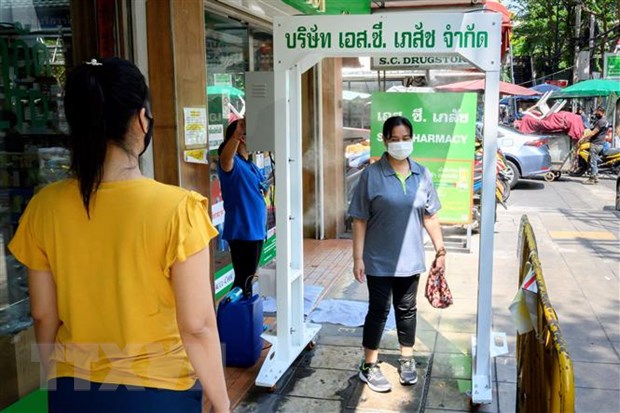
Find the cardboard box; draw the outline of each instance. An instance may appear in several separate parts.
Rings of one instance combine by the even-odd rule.
[[[14,403],[21,398],[39,388],[42,377],[38,356],[34,331],[34,326],[10,336],[0,336],[0,410]]]

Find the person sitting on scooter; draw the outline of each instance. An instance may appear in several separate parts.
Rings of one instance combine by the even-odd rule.
[[[606,135],[609,123],[605,116],[605,108],[599,105],[594,112],[596,120],[593,124],[590,130],[586,132],[582,141],[590,141],[589,157],[590,171],[590,176],[587,181],[582,183],[590,185],[598,183],[598,165],[599,155],[602,150]]]

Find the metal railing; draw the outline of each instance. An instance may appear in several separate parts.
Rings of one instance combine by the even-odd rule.
[[[538,255],[537,246],[533,230],[526,215],[521,220],[519,235],[519,287],[520,289],[527,274],[534,272],[538,291],[536,300],[537,308],[537,314],[535,328],[530,332],[517,336],[517,383],[516,412],[539,413],[574,412],[574,381],[572,361],[567,350],[566,342],[561,332],[557,316],[548,296]]]

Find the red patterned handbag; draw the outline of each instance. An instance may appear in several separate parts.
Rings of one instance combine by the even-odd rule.
[[[453,304],[453,299],[452,294],[449,288],[443,272],[436,273],[431,275],[429,272],[425,289],[425,295],[432,307],[439,308],[446,308],[452,304]]]

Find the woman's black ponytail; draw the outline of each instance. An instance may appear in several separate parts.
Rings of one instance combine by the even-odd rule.
[[[136,66],[125,60],[118,58],[108,58],[99,63],[95,61],[78,66],[68,75],[65,90],[65,105],[66,117],[70,127],[70,143],[72,151],[71,169],[77,180],[83,203],[90,217],[90,200],[101,183],[106,152],[109,143],[119,146],[129,153],[125,140],[130,120],[146,106],[149,94],[144,77]]]

